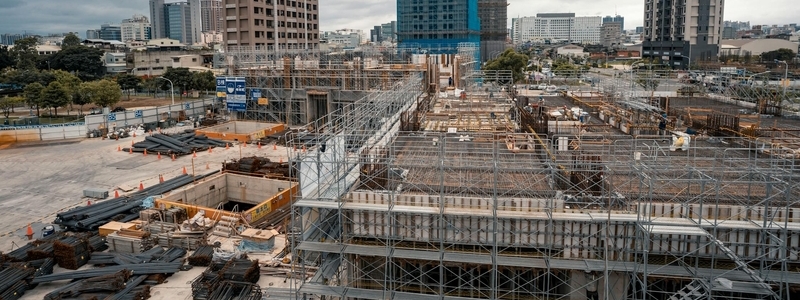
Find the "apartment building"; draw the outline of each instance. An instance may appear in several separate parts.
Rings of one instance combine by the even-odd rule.
[[[668,0],[645,0],[644,35],[642,50],[642,58],[650,58],[677,68],[688,68],[689,58],[694,62],[708,60],[715,60],[719,52],[719,47],[722,35],[723,25],[724,0],[684,0],[680,1]]]
[[[303,0],[299,1],[281,0],[255,0],[251,1],[229,0],[224,0],[224,45],[230,46],[265,47],[269,49],[318,49],[320,40],[319,27],[319,0]]]

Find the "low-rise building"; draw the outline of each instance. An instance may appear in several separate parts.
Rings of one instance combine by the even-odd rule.
[[[737,40],[722,40],[721,43],[720,55],[733,56],[743,56],[747,54],[755,56],[756,55],[760,55],[765,52],[774,51],[783,48],[789,49],[798,54],[798,43],[783,39],[739,39]]]
[[[139,76],[161,76],[170,68],[187,68],[194,72],[210,71],[213,67],[213,53],[209,51],[190,51],[186,50],[180,51],[161,51],[152,49],[144,51],[136,51],[132,52],[133,70],[133,74]]]
[[[562,56],[571,56],[575,57],[582,56],[588,56],[589,54],[588,52],[584,52],[584,47],[579,46],[570,44],[571,45],[567,45],[556,48],[556,51],[557,55]]]
[[[127,73],[126,54],[122,52],[106,52],[103,57],[104,65],[108,74],[118,74]]]

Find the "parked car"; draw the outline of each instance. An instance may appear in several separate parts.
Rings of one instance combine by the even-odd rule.
[[[546,90],[548,86],[545,84],[541,84],[539,85],[538,85],[537,89],[540,90]]]
[[[546,87],[545,91],[550,93],[557,92],[557,88],[558,89],[555,85],[551,85]]]
[[[537,88],[537,86],[533,84],[532,84],[528,86],[528,90],[536,90]]]

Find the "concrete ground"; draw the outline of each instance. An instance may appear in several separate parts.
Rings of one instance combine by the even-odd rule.
[[[54,219],[57,212],[77,206],[87,205],[87,201],[96,201],[82,196],[85,188],[99,188],[108,190],[111,199],[114,195],[114,189],[122,184],[138,188],[140,181],[146,187],[158,183],[160,173],[167,179],[180,175],[184,166],[190,174],[194,170],[197,174],[221,169],[223,161],[256,155],[286,161],[290,151],[282,146],[273,151],[272,145],[266,145],[259,149],[254,145],[240,148],[239,143],[229,149],[217,148],[211,153],[199,151],[193,165],[191,155],[179,157],[174,161],[165,156],[159,161],[156,155],[131,154],[117,151],[117,147],[130,146],[132,138],[117,140],[88,139],[46,144],[15,145],[0,151],[0,209],[3,213],[0,219],[0,251],[7,252],[27,242],[25,232],[28,224],[32,224],[35,238],[40,236],[40,229]],[[168,132],[181,131],[187,128],[172,128]],[[138,136],[134,142],[142,141],[144,137]]]

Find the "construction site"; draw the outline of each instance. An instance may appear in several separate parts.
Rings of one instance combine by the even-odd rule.
[[[297,299],[788,299],[797,297],[800,244],[796,165],[798,122],[780,111],[787,100],[778,87],[767,86],[713,94],[696,83],[687,83],[678,71],[632,71],[631,75],[609,77],[589,92],[570,91],[536,97],[523,96],[511,87],[511,72],[480,72],[474,45],[461,45],[457,55],[426,55],[400,49],[344,54],[276,54],[274,59],[258,57],[247,51],[230,51],[226,57],[228,71],[272,95],[269,107],[254,106],[243,117],[304,126],[286,139],[291,148],[304,150],[289,153],[300,187],[292,211],[291,243],[294,267],[314,275],[291,283]],[[639,87],[639,80],[655,80],[675,88],[673,95]],[[697,88],[697,94],[685,95],[677,92]]]
[[[346,52],[282,51],[236,48],[215,56],[215,64],[232,76],[245,77],[249,88],[258,89],[264,99],[249,99],[244,112],[219,112],[230,118],[208,127],[145,133],[124,149],[114,140],[63,146],[66,153],[89,153],[76,162],[30,157],[33,161],[85,182],[119,181],[108,194],[46,216],[59,229],[50,235],[30,233],[30,241],[0,256],[0,299],[27,299],[68,299],[72,298],[155,299],[613,299],[668,300],[733,299],[791,299],[800,297],[800,182],[796,163],[800,150],[800,120],[787,89],[755,75],[719,89],[689,72],[636,70],[620,74],[591,73],[601,80],[584,80],[588,73],[561,73],[547,81],[568,87],[558,92],[533,91],[514,84],[511,71],[480,71],[478,45],[462,44],[437,56],[416,49],[374,48]],[[29,162],[26,150],[15,150],[0,161],[12,172]],[[49,202],[9,210],[23,219]],[[3,224],[18,226],[10,216]],[[48,180],[39,190],[52,189]]]

